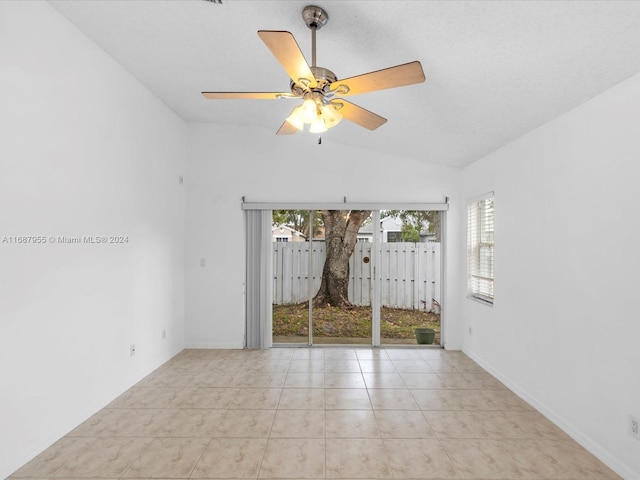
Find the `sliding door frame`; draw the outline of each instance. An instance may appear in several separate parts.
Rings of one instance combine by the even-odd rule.
[[[371,268],[372,290],[371,294],[372,322],[372,347],[380,347],[381,343],[380,312],[380,284],[379,280],[380,264],[380,251],[381,241],[380,228],[372,228],[373,243],[371,250]],[[380,209],[372,210],[372,221],[373,225],[380,225]]]
[[[440,271],[442,294],[443,298],[446,293],[447,224],[448,196],[443,203],[410,203],[358,202],[341,202],[245,202],[244,197],[240,208],[245,211],[263,210],[308,210],[312,216],[315,210],[371,210],[373,225],[380,225],[380,210],[414,210],[441,211],[441,267]],[[379,250],[381,241],[379,228],[373,228],[373,243],[371,257],[371,277],[373,281],[372,294],[372,347],[380,347],[381,343],[380,320],[380,283],[378,279],[380,272],[380,259]],[[441,332],[441,346],[445,345],[446,332],[447,328],[446,315],[447,305],[444,301],[440,312]],[[308,346],[313,346],[313,340],[311,328],[312,310],[311,300],[309,300],[310,318]],[[313,295],[312,289],[313,281],[308,281],[308,291],[311,299]],[[271,293],[272,288],[263,288]],[[245,285],[249,279],[245,278]],[[313,243],[311,238],[310,249]],[[302,344],[294,344],[298,347]]]

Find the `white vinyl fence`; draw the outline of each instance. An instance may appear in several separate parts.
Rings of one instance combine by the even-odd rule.
[[[432,311],[439,304],[441,291],[440,280],[440,243],[414,243],[394,242],[381,244],[379,277],[381,284],[381,305],[386,307]],[[307,280],[309,276],[309,242],[273,242],[273,305],[301,303],[308,300],[307,287]],[[371,258],[372,242],[358,242],[350,261],[349,299],[354,305],[365,306],[370,305],[372,292],[372,263],[363,261],[365,257]],[[312,242],[313,272],[313,294],[319,289],[325,257],[325,242]]]

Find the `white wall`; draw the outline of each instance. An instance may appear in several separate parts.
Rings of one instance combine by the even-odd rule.
[[[0,478],[4,477],[184,346],[241,348],[243,340],[244,223],[240,205],[242,195],[251,201],[340,201],[345,194],[352,201],[428,202],[450,197],[446,299],[446,340],[453,349],[464,342],[465,350],[627,478],[640,478],[640,443],[627,434],[627,414],[640,415],[639,351],[640,323],[635,320],[636,272],[640,259],[634,240],[640,230],[635,199],[639,180],[640,76],[632,79],[461,171],[331,143],[329,132],[320,146],[308,135],[281,138],[263,128],[186,124],[44,2],[0,2],[0,241],[12,236],[125,235],[130,243],[119,245],[18,245],[0,242]],[[490,190],[496,191],[496,305],[491,308],[463,299],[464,199]],[[187,207],[187,251],[185,268],[184,203]],[[129,344],[136,342],[137,355],[129,357]],[[187,168],[185,188],[177,182]]]
[[[493,309],[465,299],[465,350],[627,479],[640,479],[640,442],[627,434],[628,414],[640,415],[640,323],[638,313],[638,270],[640,266],[638,193],[640,182],[640,76],[634,77],[464,169],[464,190],[466,199],[491,190],[495,191],[495,291],[496,299]]]
[[[185,166],[185,123],[45,2],[4,2],[0,2],[0,339],[0,478],[3,478],[181,349],[184,342],[184,231],[186,194],[177,181]],[[3,243],[4,237],[22,235],[49,236],[102,235],[126,235],[130,242],[119,245],[62,245],[58,244],[22,245]],[[137,355],[129,357],[129,344],[136,342]]]
[[[244,248],[244,215],[240,208],[242,196],[248,201],[342,201],[346,194],[348,201],[441,202],[447,196],[451,197],[448,234],[451,246],[460,242],[459,216],[461,170],[427,164],[423,161],[391,156],[331,143],[330,133],[323,135],[323,144],[317,145],[317,137],[305,134],[278,138],[272,130],[250,127],[236,127],[205,124],[189,124],[188,140],[187,211],[187,306],[186,345],[196,347],[242,347],[244,332],[243,306]],[[461,309],[459,288],[463,284],[455,247],[448,260],[445,306],[446,310],[445,338],[448,348],[461,347]],[[205,258],[205,267],[200,266],[201,258]],[[219,233],[222,225],[226,233]]]

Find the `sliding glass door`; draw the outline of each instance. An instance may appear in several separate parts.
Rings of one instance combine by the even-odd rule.
[[[317,240],[322,243],[324,254],[323,263],[319,265],[320,283],[314,294],[312,305],[312,343],[317,344],[372,344],[372,302],[373,294],[372,257],[373,247],[372,238],[361,232],[362,227],[372,223],[372,212],[368,210],[323,210],[318,212],[323,226],[323,238]]]
[[[441,211],[401,210],[399,211],[384,211],[381,224],[380,263],[379,274],[381,313],[381,345],[416,345],[423,341],[436,345],[440,345],[441,278],[442,226]]]
[[[440,344],[442,237],[443,212],[432,210],[349,210],[328,209],[324,210],[273,210],[271,238],[272,264],[272,344],[305,345],[339,344],[398,345]]]
[[[371,211],[329,210],[274,210],[272,231],[273,263],[272,306],[273,344],[372,344],[372,248],[371,235],[359,234],[360,228],[371,221]]]
[[[273,210],[272,215],[272,241],[273,263],[272,302],[272,339],[274,344],[310,344],[310,299],[312,298],[317,275],[314,275],[315,265],[320,261],[318,247],[313,241],[314,227],[313,211],[305,210]]]

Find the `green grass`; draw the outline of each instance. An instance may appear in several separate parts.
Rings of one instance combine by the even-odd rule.
[[[313,335],[325,337],[340,337],[371,338],[371,307],[355,307],[347,309],[327,306],[313,309]],[[417,310],[394,309],[383,307],[381,311],[381,334],[382,338],[407,339],[414,339],[414,328],[431,328],[440,332],[440,315]],[[308,304],[299,304],[297,305],[273,305],[273,336],[308,336]]]

